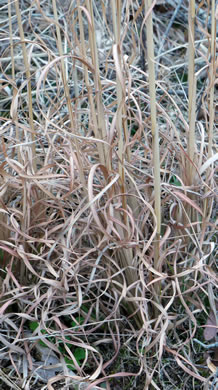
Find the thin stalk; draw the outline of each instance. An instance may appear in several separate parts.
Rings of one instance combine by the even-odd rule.
[[[31,145],[32,155],[32,167],[34,172],[36,173],[37,169],[36,153],[35,142],[35,133],[33,117],[32,93],[31,83],[31,79],[30,66],[29,66],[25,40],[20,11],[19,5],[19,1],[17,0],[15,2],[15,6],[18,24],[21,42],[24,63],[27,81],[28,100],[29,120],[29,125],[31,129],[31,133],[32,141]],[[22,220],[21,224],[23,233],[28,231],[27,206],[27,190],[25,180],[23,181],[22,192],[23,196],[22,197],[22,207],[23,213]],[[20,271],[19,269],[21,283],[24,283],[25,275],[25,265],[23,261],[21,261]],[[24,251],[27,246],[25,241],[23,238],[23,243]],[[19,134],[15,134],[18,135],[18,139],[20,139]]]
[[[84,75],[86,87],[88,92],[88,96],[90,108],[91,117],[93,122],[93,128],[94,134],[96,139],[101,139],[100,128],[99,130],[97,117],[96,110],[93,97],[92,88],[89,81],[88,69],[86,65],[83,62]],[[80,39],[81,44],[80,47],[81,53],[83,58],[87,58],[86,51],[86,47],[84,35],[84,29],[83,25],[82,14],[80,4],[80,0],[77,0],[78,16],[79,21]],[[99,156],[100,163],[105,166],[105,161],[104,148],[102,144],[103,143],[97,142],[97,148]]]
[[[81,116],[82,118],[81,111],[81,101],[79,98],[79,89],[78,84],[79,86],[78,75],[78,70],[76,65],[77,63],[76,59],[73,63],[73,81],[74,85],[75,101],[75,120],[78,125],[78,130],[79,134],[82,134],[82,127]],[[74,38],[75,42],[76,41],[77,27],[78,20],[76,16],[72,21],[72,31]]]
[[[71,132],[74,133],[76,128],[76,121],[73,113],[70,95],[65,67],[65,64],[63,54],[62,42],[60,30],[56,5],[56,0],[52,0],[52,4],[53,8],[55,23],[56,27],[57,39],[57,45],[60,57],[61,57],[61,71],[64,88],[66,101],[67,103],[68,110],[70,121],[71,128]],[[75,146],[77,153],[77,157],[80,169],[79,170],[79,174],[82,185],[84,190],[86,189],[86,179],[85,181],[83,166],[82,161],[80,157],[80,152],[79,148],[78,141],[77,139],[74,139]]]
[[[14,57],[13,38],[13,33],[11,17],[11,2],[12,1],[8,0],[8,9],[9,25],[10,45],[11,59],[11,63],[12,79],[15,83],[15,62]],[[12,110],[13,114],[12,120],[14,121],[15,125],[16,138],[18,142],[22,142],[22,137],[20,137],[18,127],[18,120],[17,112],[16,110]],[[21,164],[21,160],[20,147],[18,147],[18,160]],[[14,86],[13,91],[13,99],[15,99],[17,92],[17,90]]]
[[[11,2],[12,1],[8,0],[8,9],[9,27],[10,45],[11,59],[10,57],[11,63],[12,79],[14,83],[15,81],[15,62],[14,57],[13,36],[12,22],[11,7]],[[21,142],[22,138],[19,134],[18,125],[18,118],[17,111],[15,110],[11,110],[13,114],[12,115],[12,119],[15,124],[15,129],[17,142]],[[9,229],[0,229],[0,239],[3,240],[9,240],[10,236],[10,232]],[[21,266],[19,268],[19,264],[20,263],[16,262],[15,269],[16,274],[18,273],[24,275],[24,266],[23,262],[21,262]],[[3,268],[10,263],[10,255],[9,257],[7,253],[4,253],[4,256],[5,260],[2,267]],[[1,213],[0,217],[3,222],[7,224],[7,215]],[[15,99],[17,93],[18,93],[17,89],[13,86],[13,99]],[[20,147],[18,147],[18,160],[21,165],[21,158]]]
[[[191,185],[193,182],[193,166],[195,151],[195,128],[196,114],[195,116],[196,108],[196,80],[194,72],[194,68],[195,50],[194,46],[195,38],[195,0],[190,0],[189,5],[189,9],[188,20],[189,24],[188,35],[188,82],[189,104],[189,123],[188,146],[188,154],[189,158],[188,165],[188,185]]]
[[[195,0],[190,0],[189,4],[188,25],[189,26],[188,33],[189,31],[188,40],[188,76],[189,110],[189,122],[188,145],[188,155],[189,159],[187,161],[187,183],[189,186],[194,185],[196,178],[195,179],[196,173],[193,163],[195,162],[196,135],[195,137],[196,112],[196,85],[195,66],[194,62],[195,58]],[[189,206],[187,209],[187,214],[189,215],[190,221],[195,221],[197,217],[196,209],[195,210]],[[191,195],[190,195],[191,199],[195,198]],[[184,218],[184,224],[186,221]]]
[[[118,148],[119,166],[118,170],[119,172],[120,178],[122,185],[124,182],[124,177],[123,158],[124,142],[123,138],[122,125],[122,115],[123,95],[121,81],[117,70],[116,77],[117,100],[117,113],[116,124],[118,135]],[[117,62],[117,66],[119,66],[121,72],[122,65],[121,62],[120,34],[121,25],[120,27],[121,20],[121,1],[112,1],[112,9],[113,23],[115,42],[116,46]]]
[[[159,132],[157,123],[156,100],[155,77],[154,45],[152,13],[150,9],[152,2],[151,0],[145,0],[145,14],[148,15],[146,20],[147,42],[148,69],[149,95],[150,93],[151,118],[151,125],[153,145],[153,153],[154,175],[154,186],[155,208],[155,213],[157,221],[157,230],[156,239],[154,243],[154,268],[161,272],[158,265],[159,259],[159,244],[161,228],[161,201],[160,178],[160,171]],[[158,283],[156,291],[157,292],[160,290],[160,286]]]
[[[188,154],[189,158],[188,163],[189,170],[188,171],[188,178],[189,182],[188,184],[190,185],[194,183],[194,167],[192,163],[193,161],[194,163],[195,153],[195,147],[196,143],[195,134],[196,112],[196,78],[194,74],[192,85],[192,90],[191,94],[192,102],[190,109],[189,126],[188,148]]]
[[[100,79],[99,66],[98,54],[97,49],[95,29],[95,25],[94,18],[92,1],[88,0],[86,0],[86,5],[90,15],[91,19],[91,25],[90,23],[88,24],[89,30],[89,38],[92,60],[95,71],[94,75],[95,85],[95,91],[97,91],[96,95],[97,105],[97,109],[98,117],[97,115],[98,125],[98,129],[100,130],[101,134],[100,133],[101,139],[106,140],[106,129],[104,115],[104,109],[102,101],[102,87]],[[106,163],[106,156],[107,154],[106,145],[104,145],[104,153],[105,165]],[[107,167],[110,171],[111,168],[111,164],[108,158]],[[109,154],[109,149],[108,151],[108,156]]]
[[[124,73],[124,67],[121,58],[122,49],[121,46],[121,6],[122,2],[119,0],[116,2],[112,0],[112,6],[113,26],[114,30],[115,44],[113,48],[113,53],[115,62],[116,72],[116,80],[117,102],[116,125],[117,130],[118,134],[118,158],[119,156],[118,168],[120,179],[121,192],[124,193],[126,192],[125,187],[124,157],[124,140],[126,143],[128,139],[127,128],[128,130],[125,102],[125,82],[123,77]],[[126,196],[123,196],[122,199],[123,208],[126,210],[127,204]],[[126,155],[128,161],[130,162],[130,153],[128,147]],[[124,216],[124,221],[127,225],[127,221],[125,220],[126,216]]]
[[[121,192],[123,194],[126,192],[125,187],[124,157],[124,140],[127,141],[127,134],[125,134],[125,129],[127,132],[127,126],[123,119],[125,110],[124,104],[125,102],[125,95],[124,97],[125,89],[125,83],[122,79],[123,69],[121,58],[121,48],[120,44],[121,40],[121,1],[117,0],[116,2],[112,0],[112,8],[113,24],[115,41],[114,52],[113,50],[115,64],[116,68],[116,79],[117,101],[116,126],[118,134],[118,159],[119,157],[118,166],[118,170],[120,178],[120,182]],[[127,209],[127,203],[126,196],[122,196],[122,205],[125,211]],[[128,222],[126,218],[126,213],[124,213],[124,222],[127,227]]]
[[[210,73],[210,89],[209,110],[209,121],[208,142],[208,158],[212,157],[212,146],[213,138],[214,116],[214,98],[215,76],[216,72],[215,61],[215,56],[216,34],[216,28],[215,7],[215,0],[212,0],[211,7],[211,38],[210,47],[211,61],[209,75]]]
[[[192,95],[194,76],[194,65],[195,51],[194,47],[195,37],[195,32],[194,28],[195,24],[195,0],[190,0],[189,3],[188,24],[189,22],[188,29],[188,84],[189,104],[189,119],[190,121],[192,106]]]
[[[216,29],[215,6],[215,0],[212,0],[211,5],[211,27],[210,50],[210,57],[211,59],[209,73],[209,118],[208,141],[208,160],[213,154],[212,146],[213,144],[213,137],[214,119],[215,115],[214,102],[214,91],[215,83],[216,67],[215,58],[216,50],[215,52],[216,44]],[[204,212],[205,222],[209,222],[212,211],[212,200],[205,197],[204,206]],[[208,167],[207,173],[207,177],[209,179],[211,171],[211,167]],[[207,184],[210,185],[210,183]]]
[[[115,44],[113,49],[114,59],[116,70],[116,80],[117,102],[116,125],[118,136],[118,155],[119,159],[118,164],[118,168],[120,179],[120,184],[122,207],[125,211],[127,208],[127,201],[125,193],[125,182],[124,159],[124,140],[127,141],[127,134],[124,132],[127,131],[127,125],[124,121],[125,113],[125,83],[122,78],[123,76],[123,68],[121,58],[121,48],[120,44],[121,40],[121,6],[122,2],[119,0],[116,1],[112,0],[112,10]],[[118,255],[118,260],[123,268],[126,268],[125,273],[126,281],[128,286],[129,286],[138,280],[137,271],[133,269],[133,253],[132,248],[122,248]],[[123,222],[129,231],[129,225],[126,213],[122,216],[120,212],[116,213],[116,217],[122,224]],[[134,313],[138,308],[136,303],[132,302],[127,304],[129,312]],[[134,315],[137,326],[141,327],[142,323],[142,319],[140,313]],[[125,239],[123,228],[120,226],[117,227],[121,239]],[[133,290],[132,295],[135,295],[135,290]]]
[[[18,24],[21,41],[23,57],[26,75],[27,80],[28,82],[27,86],[28,94],[28,100],[29,120],[29,124],[31,129],[32,145],[31,143],[32,155],[32,164],[34,172],[36,172],[37,167],[36,163],[36,159],[35,138],[35,133],[33,117],[32,95],[31,83],[31,79],[30,66],[29,66],[25,40],[24,34],[21,17],[19,5],[19,0],[15,0],[15,6]]]

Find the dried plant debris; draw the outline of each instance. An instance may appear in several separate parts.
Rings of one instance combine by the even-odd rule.
[[[216,208],[217,180],[217,135],[215,123],[216,47],[216,16],[214,2],[169,0],[151,1],[75,0],[67,1],[43,0],[7,2],[0,0],[0,269],[0,385],[2,389],[48,390],[61,389],[138,389],[184,389],[215,390],[217,383],[217,278],[216,267],[217,231]]]

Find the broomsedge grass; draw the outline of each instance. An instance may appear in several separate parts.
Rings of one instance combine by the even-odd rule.
[[[32,161],[32,165],[34,169],[34,173],[36,170],[36,162],[35,141],[35,132],[33,118],[32,96],[31,83],[31,76],[28,58],[23,28],[22,23],[21,15],[19,5],[19,1],[15,1],[15,6],[18,25],[19,29],[20,39],[22,47],[22,51],[24,63],[27,82],[28,100],[28,107],[29,111],[28,115],[30,128],[31,132],[32,146],[31,144],[32,157],[31,155]]]
[[[148,68],[149,91],[151,102],[151,120],[152,142],[153,155],[154,175],[154,183],[155,213],[157,224],[157,229],[156,236],[154,244],[154,268],[161,272],[161,268],[159,268],[159,260],[160,258],[159,245],[161,230],[161,202],[160,179],[160,162],[159,139],[159,134],[157,121],[156,100],[156,94],[155,71],[154,48],[153,30],[152,15],[152,1],[146,1],[145,4],[146,21],[147,43]],[[157,300],[160,293],[160,283],[157,284],[156,288]]]
[[[215,2],[204,4],[194,1],[165,5],[149,1],[75,1],[55,2],[23,1],[5,4],[0,0],[1,22],[0,133],[0,257],[1,261],[0,280],[0,384],[8,388],[67,389],[81,387],[88,389],[113,388],[162,389],[212,389],[215,384],[215,357],[202,346],[208,342],[203,330],[211,313],[216,314],[215,275],[216,233],[216,147],[214,90],[216,81],[216,25]],[[171,29],[167,29],[166,18],[170,18]]]

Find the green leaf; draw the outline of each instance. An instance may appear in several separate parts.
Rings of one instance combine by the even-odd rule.
[[[37,321],[33,321],[35,322],[30,322],[29,325],[30,330],[34,331],[38,328],[39,324]]]
[[[79,360],[80,361],[85,359],[85,349],[81,348],[75,348],[74,353],[75,358],[79,364]]]
[[[47,348],[49,347],[43,342],[44,341],[39,340],[39,344],[44,347]]]
[[[175,186],[181,187],[181,183],[177,178],[176,176],[172,176],[170,179],[169,183]]]
[[[67,364],[67,368],[71,370],[75,369],[75,367],[73,363],[73,360],[66,357],[64,359]]]
[[[85,358],[85,350],[82,348],[76,348],[73,353],[76,360],[79,366],[81,364],[81,360],[82,362]],[[70,359],[67,357],[64,358],[66,363],[67,363],[67,367],[72,370],[76,368],[75,367],[72,359]]]
[[[79,316],[74,319],[78,322],[72,321],[71,323],[71,327],[77,327],[78,325],[79,323],[79,325],[83,324],[84,320],[84,318],[80,316],[79,318]]]
[[[36,321],[32,321],[34,322],[30,322],[29,325],[30,330],[34,331],[39,327],[39,323]],[[50,335],[47,339],[52,343],[55,344],[55,338],[51,336]],[[39,340],[39,344],[44,347],[48,347],[47,346],[42,340]],[[43,334],[48,335],[47,331],[44,329],[42,329],[41,332]]]

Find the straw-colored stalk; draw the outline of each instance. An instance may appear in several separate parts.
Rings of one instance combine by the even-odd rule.
[[[212,0],[211,5],[211,34],[210,51],[211,59],[209,75],[210,87],[209,95],[210,93],[209,104],[209,122],[208,143],[208,158],[212,157],[212,146],[213,138],[214,116],[214,95],[215,77],[216,71],[215,62],[215,58],[216,36],[216,28],[215,7],[215,0]]]
[[[126,139],[126,134],[124,134],[123,118],[123,114],[125,98],[125,87],[124,82],[122,78],[122,72],[121,49],[120,45],[121,39],[120,35],[121,25],[121,1],[117,0],[116,2],[112,0],[111,4],[112,6],[113,26],[114,30],[115,44],[113,48],[113,52],[115,65],[116,69],[116,79],[117,101],[116,126],[118,135],[118,159],[119,157],[118,166],[118,170],[120,178],[120,182],[121,192],[123,195],[125,192],[125,184],[124,161],[124,139]],[[127,207],[126,196],[122,196],[122,205],[125,211]],[[124,221],[126,225],[127,223],[126,216],[124,214]]]
[[[89,39],[91,55],[92,59],[92,63],[95,70],[94,77],[95,87],[95,91],[97,91],[96,96],[97,105],[96,105],[98,115],[97,118],[98,124],[98,128],[101,133],[101,139],[106,140],[106,130],[104,114],[104,110],[102,98],[102,87],[100,79],[99,63],[97,47],[96,41],[95,24],[94,19],[93,6],[92,1],[86,0],[86,5],[92,22],[88,24],[89,30]],[[109,149],[108,152],[105,144],[104,147],[104,154],[105,164],[107,164],[107,167],[110,171],[111,167],[110,160],[106,158],[109,153]]]
[[[195,173],[193,169],[194,158],[195,154],[195,128],[196,114],[195,116],[196,108],[196,78],[194,72],[194,67],[195,49],[194,45],[195,39],[195,0],[190,0],[189,5],[189,12],[188,19],[189,23],[188,36],[188,77],[189,99],[189,123],[188,146],[188,155],[189,157],[187,170],[188,172],[188,185],[192,185],[194,177],[193,176]]]
[[[124,101],[124,95],[121,82],[121,78],[118,73],[122,74],[121,52],[120,41],[120,34],[121,12],[121,4],[120,0],[116,2],[112,0],[112,6],[113,26],[114,30],[115,44],[113,50],[115,64],[116,70],[116,79],[117,101],[116,126],[118,135],[118,155],[119,159],[118,164],[118,169],[120,180],[121,193],[125,193],[125,188],[124,167],[123,163],[124,161],[124,138],[122,122],[122,117]],[[122,195],[122,204],[125,211],[126,209],[126,197]]]
[[[11,2],[12,1],[8,0],[8,8],[9,28],[10,42],[11,62],[12,79],[15,83],[15,62],[14,55],[13,38],[13,34],[11,12]],[[17,112],[16,110],[12,110],[12,120],[13,120],[15,124],[16,138],[18,140],[20,140],[20,138],[18,126],[18,120]],[[21,158],[20,149],[18,146],[18,160],[20,164],[21,162]],[[15,98],[17,93],[18,93],[16,88],[13,88],[13,98]]]
[[[88,96],[90,109],[90,113],[91,121],[93,125],[93,131],[96,139],[101,139],[101,134],[100,130],[97,116],[97,112],[94,101],[93,95],[92,88],[89,81],[88,68],[85,63],[82,63],[83,68],[84,70],[84,74],[85,84],[88,92]],[[77,0],[78,17],[79,21],[80,38],[80,42],[77,43],[80,47],[80,51],[83,59],[87,58],[86,47],[86,45],[84,35],[84,29],[83,24],[82,13],[80,4],[80,0]],[[97,148],[99,156],[100,163],[105,166],[105,158],[104,147],[102,143],[101,142],[97,142]],[[90,39],[92,40],[93,38],[93,34],[91,33]],[[89,35],[90,33],[90,26],[89,28]],[[92,55],[94,53],[93,52],[94,48],[92,51]],[[92,47],[93,49],[93,45],[92,43]]]
[[[19,5],[19,1],[17,0],[15,2],[15,6],[20,36],[22,48],[23,57],[25,70],[27,81],[28,101],[29,125],[31,130],[32,144],[31,142],[32,160],[32,167],[34,172],[36,173],[37,167],[36,155],[35,140],[36,139],[34,126],[33,115],[32,95],[31,80],[30,66],[28,60],[25,40],[22,22],[20,10]],[[27,207],[28,207],[27,202],[27,191],[26,184],[24,178],[22,189],[23,194],[22,201],[22,205],[23,213],[21,226],[23,232],[28,232],[28,220],[27,216],[28,212]],[[20,271],[19,269],[20,282],[23,283],[25,276],[25,265],[23,261],[21,261]],[[23,246],[25,249],[26,245],[25,240],[23,240]],[[22,138],[19,135],[18,139]]]
[[[188,81],[189,105],[188,109],[189,119],[189,130],[187,139],[188,145],[188,158],[186,168],[186,185],[190,186],[194,185],[196,178],[196,171],[194,167],[196,155],[196,139],[195,135],[196,115],[196,80],[194,60],[195,58],[195,0],[190,0],[189,4],[188,21]],[[196,221],[197,217],[197,213],[192,207],[188,206],[186,210],[189,222]],[[185,216],[183,223],[186,224],[187,220]],[[191,194],[190,197],[192,199],[194,198]]]
[[[123,75],[124,74],[123,69],[124,69],[121,57],[122,57],[121,38],[121,8],[122,2],[119,0],[116,2],[112,0],[112,12],[115,44],[113,47],[113,53],[116,71],[116,80],[117,102],[116,123],[116,127],[118,135],[118,169],[120,177],[120,182],[121,192],[124,193],[126,192],[125,185],[124,158],[124,146],[128,139],[127,128],[128,130],[125,102],[125,81]],[[126,196],[122,196],[122,205],[125,211],[127,209],[127,203]],[[126,157],[128,162],[130,159],[129,150],[127,149]],[[126,225],[127,223],[126,216],[124,216],[124,221]]]
[[[124,155],[123,157],[124,147],[124,138],[122,122],[122,118],[124,102],[124,94],[122,89],[124,86],[121,79],[122,74],[121,51],[120,43],[121,15],[121,1],[116,1],[116,2],[112,0],[112,9],[113,23],[115,42],[114,50],[113,51],[116,69],[116,78],[117,100],[117,107],[116,126],[118,134],[118,147],[119,167],[118,169],[122,186],[124,186],[124,170],[123,163]]]
[[[64,91],[67,104],[70,121],[71,129],[71,133],[75,133],[76,126],[77,126],[74,114],[73,113],[70,95],[67,77],[65,67],[62,44],[60,29],[58,18],[56,3],[56,0],[52,0],[52,3],[57,35],[57,45],[60,57],[61,57],[61,71],[64,88]],[[80,152],[78,142],[76,138],[75,137],[74,142],[77,153],[77,157],[80,169],[79,168],[79,172],[80,180],[83,186],[84,192],[86,188],[86,182],[85,180],[83,167],[82,160],[80,157]]]
[[[209,80],[209,118],[208,141],[208,160],[213,156],[212,146],[213,142],[213,137],[214,119],[215,115],[214,111],[214,90],[215,84],[216,64],[215,57],[216,51],[215,53],[216,43],[216,28],[215,5],[215,0],[212,0],[211,5],[211,27],[210,50],[210,57]],[[205,222],[209,222],[212,210],[212,200],[206,197],[204,203],[204,212]],[[207,174],[207,178],[209,178],[211,173],[211,167],[209,164]],[[207,184],[210,185],[210,183]]]
[[[121,40],[121,8],[122,2],[119,0],[115,1],[111,0],[112,9],[113,23],[115,42],[113,49],[113,53],[116,71],[116,80],[117,102],[116,123],[116,127],[118,135],[118,169],[120,180],[120,187],[122,195],[121,200],[123,209],[127,211],[127,200],[125,194],[126,190],[125,185],[124,156],[124,144],[127,140],[127,127],[125,111],[125,82],[123,78],[123,68],[121,56],[122,51],[120,46]],[[125,268],[125,275],[128,286],[129,286],[138,280],[137,272],[133,267],[133,252],[131,248],[123,248],[119,251],[118,260],[123,268]],[[120,221],[120,225],[118,225],[117,229],[122,240],[126,238],[122,227],[123,222],[129,231],[128,219],[125,212],[123,216],[119,212],[115,212],[116,219]],[[132,313],[137,312],[133,317],[140,328],[142,321],[140,314],[136,311],[138,310],[137,302],[131,302],[127,306],[127,309]],[[131,294],[134,296],[135,291]]]
[[[32,142],[31,146],[32,152],[32,166],[35,173],[36,171],[36,160],[35,139],[35,133],[33,117],[32,95],[31,83],[31,79],[30,66],[29,66],[27,53],[25,40],[20,11],[19,4],[19,0],[15,0],[15,6],[18,24],[21,42],[22,48],[23,57],[25,69],[27,81],[28,101],[29,119],[29,123],[31,131]]]
[[[159,259],[159,244],[161,228],[161,201],[160,178],[160,167],[159,144],[159,134],[157,122],[156,100],[155,77],[154,45],[153,36],[153,29],[152,12],[151,8],[152,0],[146,0],[145,5],[147,40],[148,71],[149,92],[150,96],[151,116],[151,124],[153,148],[154,179],[154,188],[155,208],[155,212],[157,223],[157,230],[156,239],[154,245],[154,268],[161,272],[158,265]],[[160,286],[158,282],[156,285],[156,292],[160,291]]]
[[[7,211],[5,211],[1,210],[0,217],[0,221],[2,224],[0,223],[0,240],[7,241],[9,240],[10,236],[10,231],[9,229],[5,229],[4,226],[8,224],[8,218]],[[12,73],[12,79],[15,80],[15,71],[13,53],[13,44],[11,14],[11,5],[10,0],[8,0],[8,9],[9,23],[10,45],[11,51]],[[2,249],[0,249],[0,253],[1,267],[2,270],[6,268],[10,263],[11,257],[7,252]],[[1,202],[7,204],[6,197],[9,193],[9,190],[6,191],[6,196],[4,195],[1,196]],[[18,140],[19,135],[17,131],[17,123],[16,126],[16,136]],[[0,276],[0,294],[1,292],[1,284],[2,280]],[[16,124],[17,116],[17,114],[16,117],[13,118]],[[20,154],[18,154],[18,160],[20,163]],[[2,179],[0,176],[0,182],[2,185]],[[4,205],[1,205],[2,210]]]

